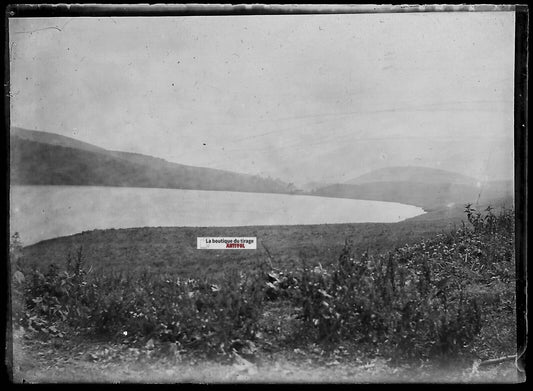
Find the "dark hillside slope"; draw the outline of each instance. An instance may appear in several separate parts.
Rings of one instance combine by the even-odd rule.
[[[268,192],[284,193],[288,190],[286,183],[256,176],[206,168],[178,164],[144,155],[110,151],[104,149],[76,148],[34,141],[18,137],[14,133],[11,137],[11,183],[25,185],[41,185],[116,186],[216,190],[255,192]]]
[[[103,153],[107,151],[103,148],[99,147],[92,144],[80,141],[76,139],[49,132],[30,130],[17,127],[11,127],[11,139],[16,138],[24,140],[53,145],[78,149],[82,150]]]
[[[313,194],[322,196],[348,198],[396,202],[418,206],[423,208],[427,211],[433,211],[459,204],[472,203],[484,203],[491,200],[513,198],[513,188],[511,183],[503,182],[489,183],[481,187],[457,184],[441,183],[397,182],[374,182],[357,185],[339,184],[327,186],[316,190]]]

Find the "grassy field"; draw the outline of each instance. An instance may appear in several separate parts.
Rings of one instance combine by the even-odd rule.
[[[265,380],[277,370],[290,372],[279,380],[302,381],[305,373],[322,374],[314,380],[337,378],[347,382],[406,381],[410,378],[429,379],[438,372],[442,381],[484,381],[495,374],[494,367],[477,368],[482,360],[511,355],[516,352],[514,257],[514,216],[512,210],[478,212],[471,208],[464,214],[425,216],[394,224],[347,224],[296,226],[212,228],[146,228],[96,231],[50,240],[25,248],[12,244],[14,329],[19,335],[17,376],[44,382],[53,372],[56,379],[70,379],[80,367],[90,373],[101,367],[124,376],[121,381],[132,379],[130,361],[144,365],[143,378],[184,381],[179,372],[204,377],[211,371],[220,375],[218,379],[209,377],[209,381]],[[196,236],[258,236],[258,251],[196,250]],[[504,364],[497,380],[516,382],[516,372]],[[164,373],[154,369],[153,360],[170,366]],[[43,358],[54,366],[40,365]]]
[[[464,217],[461,210],[450,215],[441,213],[432,219],[431,215],[391,224],[377,223],[272,226],[216,227],[173,227],[118,229],[88,231],[75,235],[44,241],[23,249],[24,261],[45,269],[52,262],[61,268],[68,254],[73,254],[82,246],[86,263],[97,269],[114,270],[152,270],[159,273],[166,272],[177,273],[185,277],[219,276],[231,268],[253,269],[256,264],[268,260],[276,267],[300,267],[302,258],[314,266],[320,263],[325,266],[335,262],[348,238],[354,242],[358,253],[368,252],[376,254],[426,238],[460,225]],[[196,238],[210,236],[258,237],[258,250],[197,250]]]

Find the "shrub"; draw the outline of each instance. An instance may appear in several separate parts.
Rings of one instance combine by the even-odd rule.
[[[414,359],[436,357],[449,357],[467,351],[474,337],[479,334],[483,323],[479,294],[468,288],[474,284],[486,285],[497,280],[506,282],[505,289],[496,292],[490,309],[487,302],[482,303],[486,314],[492,314],[505,308],[513,310],[513,211],[505,210],[497,217],[489,207],[484,215],[467,206],[466,213],[471,227],[464,226],[455,232],[440,235],[412,246],[405,246],[391,252],[377,256],[364,255],[357,257],[353,244],[347,242],[336,266],[331,270],[302,268],[301,276],[300,293],[297,297],[298,305],[302,307],[301,315],[308,328],[314,330],[316,341],[330,343],[344,339],[373,344],[375,348],[388,349],[390,354],[398,359]]]
[[[171,274],[140,272],[94,272],[86,267],[82,249],[68,255],[63,270],[53,264],[43,273],[34,266],[23,269],[18,259],[21,249],[15,237],[10,248],[12,269],[19,273],[13,287],[14,317],[30,330],[59,337],[70,331],[125,340],[133,343],[149,340],[175,343],[183,349],[226,355],[258,338],[264,303],[282,301],[303,323],[304,328],[298,331],[298,340],[308,339],[326,346],[345,340],[371,347],[397,360],[427,359],[437,357],[454,357],[473,353],[475,344],[486,350],[501,349],[502,341],[512,341],[512,330],[500,338],[498,344],[491,342],[487,324],[507,325],[514,314],[514,218],[512,210],[502,210],[498,216],[489,207],[483,214],[466,205],[467,222],[459,229],[379,255],[358,254],[353,243],[347,241],[336,263],[327,268],[307,266],[305,262],[299,270],[281,271],[262,266],[246,273],[231,268],[219,279],[183,279]]]
[[[175,342],[187,348],[224,352],[231,351],[232,342],[236,340],[249,340],[255,338],[257,321],[262,312],[264,293],[263,283],[264,277],[261,273],[245,275],[231,270],[219,283],[191,279],[185,280],[169,275],[110,273],[92,273],[84,268],[81,248],[74,259],[67,257],[65,272],[53,264],[45,274],[36,269],[31,272],[31,278],[26,285],[26,309],[25,326],[33,330],[61,336],[64,332],[58,324],[89,334],[125,338],[132,342],[152,338],[162,342]]]

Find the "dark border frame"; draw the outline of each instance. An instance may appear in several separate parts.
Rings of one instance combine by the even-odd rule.
[[[473,12],[512,11],[524,6],[518,5],[496,5],[490,4],[468,5],[464,4],[422,5],[409,4],[393,5],[351,4],[328,5],[324,4],[244,4],[240,3],[226,4],[210,4],[186,3],[184,4],[135,4],[131,5],[93,4],[59,4],[55,5],[21,4],[8,7],[7,14],[11,17],[56,17],[67,16],[71,17],[82,16],[124,16],[128,17],[139,16],[174,16],[260,15],[299,14],[347,14],[370,13],[431,12],[449,12],[464,11]]]
[[[112,16],[123,17],[196,16],[312,14],[340,14],[438,12],[492,12],[515,11],[515,74],[514,141],[515,163],[515,237],[517,313],[517,370],[525,376],[527,355],[527,324],[528,314],[527,275],[528,169],[528,79],[529,41],[529,7],[524,4],[497,5],[489,4],[467,5],[463,4],[429,5],[311,5],[219,4],[203,5],[195,3],[154,5],[144,4],[115,5],[107,4],[11,4],[6,7],[3,20],[4,42],[4,91],[3,98],[5,131],[3,141],[4,159],[1,163],[6,165],[3,171],[6,189],[3,193],[5,199],[2,212],[6,214],[4,226],[6,233],[0,238],[5,246],[5,260],[9,259],[9,153],[10,104],[9,17],[108,17]],[[11,273],[8,260],[6,261],[3,281],[7,291],[2,290],[1,306],[6,320],[10,318],[10,277]],[[4,322],[7,328],[3,335],[9,342],[11,335],[10,322]],[[7,357],[12,363],[12,352],[8,342],[6,352]],[[5,368],[9,371],[8,364],[4,361]]]
[[[515,257],[516,261],[517,327],[517,369],[525,375],[527,354],[527,305],[528,301],[527,288],[527,255],[528,189],[528,70],[529,13],[527,7],[516,9],[515,18],[515,91],[514,128],[515,172]]]

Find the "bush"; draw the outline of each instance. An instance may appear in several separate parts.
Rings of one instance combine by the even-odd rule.
[[[31,278],[26,285],[26,307],[25,326],[32,330],[62,336],[66,327],[92,335],[121,338],[133,342],[151,338],[163,342],[174,342],[186,348],[208,351],[229,352],[234,340],[250,340],[255,338],[257,320],[262,313],[264,294],[262,273],[246,275],[231,271],[218,283],[191,279],[185,280],[169,275],[154,275],[146,273],[131,275],[120,273],[92,273],[84,268],[81,248],[74,263],[69,255],[66,264],[66,270],[62,272],[53,264],[45,274],[36,269],[31,272]]]
[[[24,271],[19,261],[20,246],[15,239],[10,249],[14,283],[14,318],[31,331],[59,337],[71,332],[115,338],[132,343],[150,340],[175,343],[183,349],[226,355],[258,338],[265,303],[280,301],[301,320],[304,327],[297,331],[299,340],[307,339],[328,346],[344,340],[370,347],[398,361],[442,357],[448,358],[473,354],[479,345],[483,351],[500,351],[505,341],[513,341],[513,332],[509,325],[514,319],[514,218],[512,210],[503,210],[496,216],[489,207],[483,214],[466,205],[467,222],[459,229],[381,255],[357,254],[354,244],[347,241],[336,263],[328,268],[302,266],[300,270],[282,271],[263,267],[246,273],[230,269],[220,280],[198,279],[182,279],[172,274],[96,272],[86,268],[82,249],[67,257],[63,270],[52,264],[46,272],[26,266]],[[492,342],[489,324],[496,324],[508,332]]]
[[[474,339],[480,332],[485,319],[504,310],[508,319],[513,310],[514,299],[513,272],[514,227],[512,211],[504,210],[497,217],[489,207],[484,215],[467,206],[466,211],[470,225],[448,234],[442,234],[431,240],[423,241],[416,245],[402,247],[393,252],[377,256],[363,255],[357,258],[353,245],[348,241],[333,270],[302,268],[297,306],[302,307],[301,316],[318,342],[331,343],[344,339],[373,344],[376,349],[387,349],[390,355],[398,359],[425,359],[433,357],[449,357],[468,352]],[[498,291],[493,292],[492,302],[482,301],[479,293],[469,288],[476,285],[487,286],[496,281],[506,282]],[[481,304],[486,315],[483,320]]]

